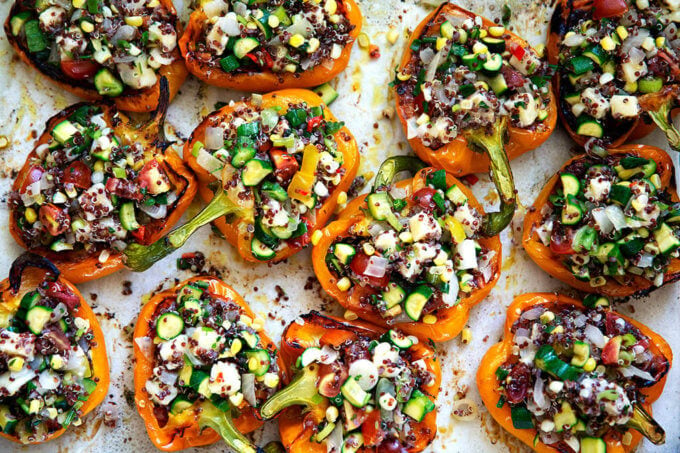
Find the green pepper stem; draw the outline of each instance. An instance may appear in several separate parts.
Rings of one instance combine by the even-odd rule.
[[[220,189],[206,207],[191,220],[171,232],[166,236],[147,246],[135,243],[128,245],[124,252],[126,265],[129,269],[139,272],[146,270],[158,261],[181,247],[198,228],[228,214],[236,214],[243,218],[253,215],[251,211],[234,201],[235,194],[233,190],[224,190]]]
[[[680,132],[674,125],[670,116],[670,113],[672,108],[671,101],[663,103],[657,110],[647,112],[650,117],[665,134],[672,149],[676,151],[680,151]]]
[[[297,405],[301,405],[309,408],[320,405],[323,401],[324,397],[318,393],[317,384],[319,368],[318,364],[310,364],[298,373],[288,386],[278,392],[265,402],[259,411],[263,419],[271,419],[284,409],[291,406]]]
[[[516,206],[515,184],[507,155],[504,148],[504,137],[506,133],[507,120],[503,118],[494,125],[492,134],[488,135],[485,127],[471,130],[465,132],[469,147],[474,150],[486,152],[490,160],[490,172],[500,198],[500,208],[498,212],[487,213],[484,217],[481,232],[483,236],[489,237],[497,235],[508,226],[513,217]]]
[[[655,445],[660,445],[665,443],[665,430],[640,406],[635,404],[633,417],[627,422],[627,426],[636,430],[642,434]]]
[[[242,453],[256,453],[257,449],[233,424],[230,410],[222,411],[207,401],[201,404],[201,412],[198,422],[200,428],[211,428],[220,435],[227,445],[237,452]]]
[[[427,165],[415,156],[395,156],[387,159],[382,163],[376,175],[372,191],[375,192],[380,188],[391,185],[396,175],[404,171],[408,171],[413,174],[425,167]]]

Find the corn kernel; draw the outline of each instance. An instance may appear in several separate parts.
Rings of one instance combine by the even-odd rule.
[[[395,29],[390,29],[387,34],[387,41],[391,44],[395,44],[399,37],[399,32]]]
[[[314,53],[320,47],[320,43],[319,39],[315,38],[311,38],[309,41],[309,45],[307,49],[307,53]]]
[[[437,320],[436,316],[430,314],[426,314],[422,319],[422,322],[429,325],[435,324],[437,321]]]
[[[291,63],[284,66],[284,70],[287,72],[293,73],[296,72],[296,65]]]
[[[534,49],[537,55],[541,58],[544,56],[545,50],[545,45],[541,43],[535,46]]]
[[[448,254],[443,250],[441,250],[434,259],[433,262],[436,266],[442,266],[446,263],[448,256]]]
[[[316,230],[311,236],[311,242],[313,246],[319,245],[318,244],[321,239],[323,235],[321,231],[322,230]]]
[[[336,407],[331,405],[326,410],[326,419],[331,423],[335,422],[337,419],[339,415],[339,411]]]
[[[293,34],[289,40],[288,44],[296,48],[300,47],[305,42],[305,38],[300,34]]]
[[[638,87],[638,82],[636,81],[632,82],[626,82],[626,84],[624,86],[624,91],[628,92],[629,93],[634,93],[637,91]]]
[[[230,403],[235,406],[240,406],[244,399],[244,397],[243,393],[239,392],[234,394],[229,397]]]
[[[659,175],[658,174],[654,174],[649,178],[652,183],[657,189],[657,190],[661,188],[661,180]]]
[[[463,44],[467,41],[468,35],[467,31],[461,28],[461,29],[457,30],[459,31],[459,42]]]
[[[362,247],[365,254],[369,256],[373,256],[371,255],[375,254],[375,249],[370,243],[366,242],[367,243],[364,243]]]
[[[84,8],[86,1],[87,0],[73,0],[72,3],[73,7],[79,9],[80,9]]]
[[[618,36],[619,36],[621,40],[625,40],[628,36],[628,32],[626,28],[625,27],[620,25],[616,28],[616,32]]]
[[[448,272],[443,272],[445,273],[440,274],[440,278],[443,283],[447,283],[450,281],[451,277],[452,274]]]
[[[398,71],[396,76],[398,80],[403,81],[407,81],[412,77],[408,74],[406,74]]]
[[[483,38],[487,36],[488,35],[488,31],[485,29],[481,29],[479,34],[480,38]]]
[[[447,43],[447,38],[443,37],[438,37],[436,43],[436,50],[438,51],[445,47]]]
[[[233,341],[230,348],[230,352],[235,356],[242,348],[242,343],[240,339],[237,338],[233,340]]]
[[[29,406],[29,414],[36,414],[41,411],[40,410],[42,405],[42,401],[39,399],[34,399],[30,401]]]
[[[413,242],[413,238],[412,234],[408,231],[404,231],[399,234],[399,240],[405,243],[409,243]]]
[[[347,277],[343,277],[338,281],[337,286],[340,291],[347,291],[351,286],[351,282],[349,278]]]
[[[612,38],[608,36],[605,36],[600,42],[600,44],[605,51],[611,51],[615,49],[616,45],[616,44]]]
[[[94,30],[94,26],[91,22],[83,20],[80,24],[80,27],[83,32],[88,33],[92,33]]]
[[[643,40],[643,41],[641,45],[642,48],[648,51],[649,51],[653,50],[655,46],[655,42],[653,38],[652,37],[648,37]]]
[[[324,10],[329,14],[327,15],[334,15],[337,11],[337,4],[336,0],[327,0],[324,6]]]
[[[150,8],[154,8],[159,6],[160,5],[160,1],[158,0],[152,0],[148,2],[147,6]]]
[[[489,89],[489,85],[484,81],[478,81],[474,83],[475,88],[479,90],[480,89],[482,89],[488,91]]]
[[[493,37],[501,37],[505,32],[505,28],[501,26],[493,26],[488,28],[488,30],[489,34]]]
[[[12,371],[16,372],[20,371],[23,367],[24,363],[24,359],[20,357],[15,357],[9,360],[9,370]]]
[[[143,25],[143,18],[140,16],[127,16],[129,17],[125,17],[125,20],[126,24],[135,27],[139,27]]]
[[[0,135],[0,149],[4,149],[8,147],[9,145],[9,141],[7,137],[3,135]]]
[[[51,419],[56,419],[58,415],[58,412],[56,408],[50,407],[51,408],[47,408],[48,416]]]
[[[339,59],[342,54],[343,48],[340,44],[334,43],[332,48],[331,51],[331,58],[334,59]]]
[[[556,327],[551,331],[551,334],[559,334],[564,333],[564,327],[561,325],[560,325]]]
[[[384,313],[385,317],[393,318],[394,317],[399,316],[402,312],[402,310],[401,305],[396,305],[391,308],[385,311]]]
[[[248,22],[246,26],[247,29],[250,30],[256,30],[259,28],[257,24],[254,22]],[[296,45],[295,47],[297,47]]]
[[[277,16],[273,15],[270,15],[267,21],[269,26],[272,28],[277,28],[280,24],[280,20]]]
[[[275,373],[266,373],[264,379],[264,385],[270,388],[275,388],[279,385],[280,380],[279,376]]]
[[[262,318],[258,317],[256,317],[253,321],[251,325],[252,328],[256,331],[261,331],[264,327],[265,322]]]
[[[344,314],[344,319],[350,321],[352,321],[358,319],[358,315],[354,312],[350,310],[346,310]]]
[[[337,14],[334,14],[329,17],[329,21],[334,24],[336,24],[340,22],[342,18],[342,16]]]
[[[247,365],[249,369],[257,369],[260,363],[258,358],[252,357],[249,359],[248,360]]]
[[[547,324],[554,320],[555,319],[555,315],[554,313],[550,311],[545,311],[547,312],[542,313],[539,318],[540,320],[543,324]]]
[[[660,36],[656,38],[655,42],[657,47],[660,48],[664,47],[665,43],[665,37],[661,36]]]
[[[32,208],[31,209],[30,207],[25,210],[25,214],[24,214],[26,221],[32,224],[37,221],[37,215],[36,211]]]
[[[250,316],[243,314],[245,315],[241,315],[239,319],[239,322],[246,326],[252,326],[252,322],[253,322],[252,318]]]
[[[360,47],[365,49],[369,47],[370,45],[370,40],[369,36],[365,33],[360,33],[357,39],[358,43]]]
[[[596,367],[596,362],[594,358],[590,357],[586,362],[583,367],[584,371],[589,372],[593,371]]]
[[[346,203],[348,199],[348,196],[346,192],[345,191],[341,191],[338,195],[337,202],[341,205]]]
[[[472,334],[471,329],[466,327],[462,330],[461,337],[461,342],[464,344],[468,344],[470,343],[472,338]]]
[[[424,113],[423,113],[417,118],[416,123],[419,126],[426,124],[430,121],[430,118],[428,114]]]

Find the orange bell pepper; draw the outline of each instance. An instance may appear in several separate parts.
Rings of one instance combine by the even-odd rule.
[[[274,72],[270,70],[264,70],[260,72],[241,72],[234,74],[224,71],[213,61],[208,62],[196,49],[197,42],[202,39],[205,33],[204,29],[208,20],[203,10],[197,9],[191,14],[187,28],[179,43],[180,48],[188,69],[193,75],[211,85],[251,92],[266,92],[288,88],[307,88],[317,86],[329,81],[345,69],[349,62],[352,46],[361,29],[363,19],[359,8],[354,0],[337,0],[338,13],[345,16],[353,28],[349,33],[350,37],[339,58],[333,60],[333,65],[326,65],[322,63],[300,73],[282,72]],[[213,60],[218,58],[210,56]]]
[[[7,39],[19,57],[28,65],[34,68],[59,87],[77,96],[89,101],[96,101],[110,98],[118,108],[125,111],[140,112],[149,112],[156,109],[162,96],[160,81],[162,77],[166,77],[169,83],[170,99],[174,98],[188,74],[185,64],[181,57],[179,45],[172,53],[175,60],[171,64],[162,66],[157,72],[158,80],[154,86],[138,90],[126,87],[120,95],[112,98],[100,95],[92,82],[92,75],[85,76],[83,80],[78,80],[64,73],[63,69],[55,70],[53,66],[37,58],[35,54],[30,52],[25,41],[20,39],[20,35],[15,35],[12,31],[11,19],[16,15],[29,10],[35,17],[37,15],[33,8],[26,8],[27,3],[17,0],[13,5],[8,15],[4,26]],[[181,25],[174,6],[171,0],[159,0],[161,5],[165,9],[170,20],[174,22],[174,26],[178,39],[182,33]],[[98,65],[94,70],[98,69]]]
[[[108,126],[112,128],[122,145],[140,144],[144,147],[146,160],[155,161],[162,168],[179,195],[175,205],[166,218],[152,221],[132,233],[141,244],[149,244],[161,237],[179,220],[195,196],[197,188],[194,176],[184,163],[163,139],[163,125],[169,100],[167,82],[161,82],[161,89],[163,93],[159,107],[148,122],[140,126],[109,103],[89,104],[100,109]],[[103,264],[99,259],[100,249],[89,253],[84,250],[54,252],[45,246],[31,251],[49,258],[60,270],[65,278],[77,284],[103,277],[124,268],[123,254],[112,249],[108,258]],[[54,127],[88,104],[80,103],[69,107],[48,120],[45,130],[38,139],[33,150],[28,156],[13,184],[12,190],[18,192],[36,180],[33,174],[35,170],[34,162],[39,161],[38,150],[52,140],[51,133]],[[10,209],[10,232],[18,244],[27,249],[21,234],[17,209]]]
[[[505,403],[499,408],[501,395],[499,381],[496,371],[499,367],[507,362],[513,353],[513,324],[518,321],[522,313],[534,307],[543,306],[556,312],[560,307],[574,306],[578,308],[586,309],[581,302],[563,295],[551,293],[529,293],[516,297],[508,308],[503,338],[501,342],[491,347],[482,359],[477,372],[477,385],[484,404],[494,419],[506,430],[537,452],[542,453],[551,453],[561,451],[536,439],[537,429],[518,429],[513,426],[510,404]],[[637,403],[643,411],[636,410],[636,415],[632,420],[644,419],[638,427],[647,431],[653,442],[662,442],[664,437],[663,431],[648,415],[646,419],[643,415],[651,414],[651,404],[661,396],[667,377],[665,373],[654,385],[638,389],[643,399],[642,403]],[[672,361],[672,351],[664,339],[646,326],[618,313],[610,312],[624,319],[638,329],[640,333],[649,338],[648,350],[653,354],[659,355],[666,360],[669,368]],[[624,445],[621,433],[611,430],[604,435],[607,453],[627,453],[633,451],[642,438],[642,434],[630,426],[632,422],[628,422],[629,432],[632,436],[630,443]]]
[[[468,319],[470,310],[487,296],[498,280],[500,275],[502,252],[500,239],[496,236],[477,239],[481,246],[495,253],[491,260],[492,276],[490,281],[461,298],[459,302],[453,306],[436,310],[433,314],[437,319],[435,323],[425,323],[422,318],[415,322],[394,322],[381,316],[375,307],[361,300],[381,291],[371,286],[355,285],[344,291],[338,288],[339,277],[330,268],[326,258],[335,242],[343,238],[351,237],[350,228],[373,219],[367,215],[368,207],[365,196],[359,196],[347,205],[336,220],[323,229],[321,239],[313,248],[312,261],[316,275],[324,290],[342,305],[346,309],[357,313],[361,318],[381,326],[395,326],[406,333],[437,342],[450,340],[460,333]],[[406,169],[417,171],[412,179],[402,180],[396,183],[396,187],[406,191],[404,200],[408,207],[418,203],[414,196],[419,190],[428,186],[428,176],[435,172],[434,168],[422,168],[423,164],[415,158],[398,157],[388,159],[377,176],[375,188],[390,185],[395,174],[392,170],[390,177],[385,178],[383,169],[392,169],[392,164],[396,161],[400,171]],[[484,216],[484,209],[468,188],[450,174],[446,174],[446,184],[448,188],[455,184],[467,198],[469,205]]]
[[[542,243],[535,231],[541,223],[543,206],[546,206],[560,181],[559,175],[567,166],[584,159],[586,155],[579,155],[567,161],[560,171],[555,174],[546,184],[538,196],[532,208],[528,210],[525,218],[522,243],[525,250],[538,266],[551,275],[563,282],[584,292],[596,293],[612,297],[627,297],[633,295],[642,295],[654,289],[653,282],[645,278],[628,273],[625,277],[630,279],[625,284],[608,277],[605,285],[596,287],[591,286],[589,282],[578,280],[573,274],[562,262],[560,258],[565,255],[558,255]],[[678,202],[678,197],[673,182],[673,164],[667,153],[659,148],[643,145],[626,145],[616,149],[609,150],[609,155],[627,155],[640,157],[653,160],[656,164],[656,171],[660,177],[661,190],[666,190],[673,201]],[[664,284],[671,283],[680,279],[680,258],[671,258],[664,279]]]
[[[501,199],[501,210],[504,214],[505,226],[510,222],[516,203],[512,175],[508,161],[528,151],[536,148],[546,140],[555,128],[557,117],[554,95],[550,94],[550,100],[547,106],[547,117],[534,127],[522,128],[507,125],[507,117],[500,117],[492,127],[459,131],[456,138],[436,149],[425,144],[419,136],[407,139],[418,157],[434,166],[445,170],[455,176],[490,171]],[[426,37],[431,38],[440,37],[440,25],[449,18],[462,21],[474,20],[477,15],[449,2],[445,2],[426,17],[418,26],[413,33],[397,72],[395,91],[397,102],[397,113],[405,131],[409,130],[409,118],[421,115],[420,104],[424,98],[422,94],[416,95],[398,78],[405,73],[409,79],[416,76],[413,72],[420,58],[417,52],[413,51],[415,41]],[[523,53],[528,46],[524,40],[505,29],[502,36],[509,47],[513,46]],[[497,25],[482,17],[482,30],[486,30]],[[485,151],[481,154],[475,151]]]
[[[594,20],[593,27],[598,28],[600,21],[605,20],[611,23],[622,23],[624,28],[628,28],[628,24],[620,21],[629,8],[638,10],[635,2],[614,2],[622,7],[612,11],[609,16],[596,17],[598,8],[607,10],[612,7],[606,4],[599,7],[595,3],[560,0],[557,4],[550,22],[546,46],[548,61],[559,68],[553,80],[554,95],[560,100],[559,115],[562,124],[574,141],[583,147],[591,137],[578,134],[575,129],[575,119],[571,111],[571,105],[567,103],[565,95],[574,91],[568,79],[568,72],[566,62],[560,62],[560,47],[566,33],[581,20]],[[645,94],[637,93],[637,87],[631,92],[626,90],[630,95],[637,96],[642,112],[630,121],[623,121],[605,127],[604,136],[597,142],[607,148],[617,148],[627,142],[640,139],[652,132],[658,126],[666,134],[670,144],[676,150],[680,149],[680,133],[673,125],[672,118],[677,112],[677,100],[680,94],[680,87],[676,84],[664,86],[661,90],[654,93]],[[678,60],[669,63],[672,74],[678,74]],[[659,55],[663,60],[667,54],[661,49]],[[625,83],[622,79],[621,84]]]
[[[279,428],[282,443],[288,453],[323,453],[327,451],[326,441],[316,442],[311,437],[316,433],[316,428],[326,415],[326,410],[331,404],[327,398],[318,393],[319,375],[320,367],[315,362],[301,370],[296,365],[298,358],[308,347],[321,347],[325,345],[337,348],[353,344],[360,339],[379,340],[384,331],[370,324],[357,321],[345,321],[313,311],[301,316],[284,330],[281,343],[281,354],[290,376],[297,373],[288,386],[272,397],[263,405],[260,412],[264,419],[269,419],[280,413]],[[433,403],[440,391],[441,377],[441,369],[434,350],[423,342],[417,342],[407,349],[411,363],[423,359],[427,369],[432,377],[431,381],[420,386],[419,390]],[[419,452],[426,448],[436,436],[436,410],[432,410],[425,415],[421,422],[411,422],[413,441],[405,447],[397,441],[396,445],[402,450],[393,449],[388,451],[400,451]],[[358,451],[364,453],[386,451],[387,445],[380,442],[389,440],[370,429],[380,424],[375,421],[371,424],[370,419],[372,413],[381,413],[376,408],[361,426],[365,444],[368,438],[376,443],[370,446],[365,445]],[[358,412],[359,419],[365,414]]]
[[[339,194],[350,189],[359,165],[359,155],[354,138],[346,127],[342,127],[333,135],[338,151],[344,157],[340,169],[345,172],[324,203],[314,208],[314,215],[304,214],[301,218],[306,224],[306,233],[301,236],[282,241],[286,246],[279,249],[268,259],[255,257],[251,248],[254,237],[255,207],[254,191],[244,186],[241,180],[215,192],[213,187],[218,180],[199,163],[193,151],[197,145],[200,149],[205,141],[207,127],[228,120],[239,109],[251,104],[252,101],[242,101],[224,107],[208,116],[194,131],[184,149],[184,158],[198,178],[200,195],[209,204],[195,217],[163,239],[148,247],[135,247],[126,249],[128,267],[137,270],[144,270],[156,261],[181,246],[197,228],[211,221],[222,232],[229,243],[236,247],[240,256],[251,262],[271,261],[277,262],[292,256],[306,246],[312,233],[326,224],[336,207]],[[278,114],[283,116],[291,105],[305,103],[309,108],[320,107],[327,122],[336,122],[335,118],[316,94],[307,90],[290,89],[262,95],[261,109],[280,108]],[[275,178],[278,171],[286,172],[289,177],[304,174],[304,169],[297,170],[297,162],[291,155],[274,151],[271,140],[267,140],[256,152],[267,153],[277,152],[276,159],[272,154],[272,171],[277,162],[295,162],[293,167],[277,169],[273,173]],[[229,163],[222,163],[222,181],[234,181],[237,169]],[[281,154],[286,154],[286,158],[281,160]],[[257,183],[259,189],[263,182]],[[226,214],[237,214],[230,217]]]
[[[52,297],[60,301],[65,300],[70,316],[82,318],[88,322],[93,336],[89,353],[90,357],[91,375],[90,380],[97,384],[77,412],[77,416],[82,418],[96,408],[106,397],[110,383],[109,366],[104,336],[96,316],[76,287],[61,276],[59,270],[45,258],[31,253],[24,253],[13,262],[10,272],[9,277],[0,283],[0,318],[7,320],[15,316],[20,307],[23,297],[28,293],[42,287],[52,293]],[[26,442],[19,438],[15,432],[0,431],[0,436],[18,443],[38,444],[52,440],[64,434],[67,428],[62,428],[45,434],[44,439],[36,439]]]
[[[135,362],[134,373],[136,406],[145,423],[149,437],[155,446],[164,451],[173,451],[212,444],[223,438],[228,445],[236,451],[251,452],[255,451],[243,434],[251,432],[260,427],[263,423],[259,418],[258,410],[244,401],[238,409],[238,415],[232,419],[231,409],[209,400],[202,402],[197,401],[190,407],[176,415],[170,414],[166,425],[161,425],[155,413],[155,405],[145,388],[146,383],[153,375],[155,364],[153,353],[142,349],[142,339],[150,340],[156,336],[156,320],[166,306],[176,300],[180,291],[185,285],[195,283],[202,284],[209,295],[220,300],[233,302],[240,307],[242,315],[255,319],[255,315],[242,297],[230,286],[214,277],[198,276],[189,279],[168,290],[158,293],[142,307],[134,332],[134,352]],[[263,331],[258,331],[259,347],[275,354],[281,380],[286,378],[284,364],[274,343]]]

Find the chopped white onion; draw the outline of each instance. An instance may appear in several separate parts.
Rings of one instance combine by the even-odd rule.
[[[604,335],[600,329],[590,324],[587,324],[584,329],[584,333],[589,342],[590,342],[594,345],[600,349],[604,347],[606,343]]]
[[[220,127],[206,127],[204,139],[205,141],[205,146],[207,149],[214,150],[218,149],[224,146],[224,130]]]
[[[615,205],[610,205],[605,208],[605,213],[608,219],[609,219],[616,230],[619,231],[627,227],[626,218],[622,210],[619,206]]]
[[[604,208],[596,208],[591,211],[591,214],[595,222],[598,227],[600,232],[606,235],[610,233],[615,227],[606,214]]]
[[[536,307],[522,313],[520,317],[521,319],[528,320],[535,320],[539,318],[540,316],[545,310],[543,307]],[[520,330],[526,330],[526,329],[518,329],[516,335],[519,334]],[[527,335],[525,336],[528,336],[528,330],[527,331]]]
[[[145,213],[150,217],[154,219],[162,219],[166,217],[167,213],[167,205],[150,205],[143,204],[138,208]]]
[[[142,353],[145,359],[152,361],[154,357],[153,358],[154,352],[154,348],[153,343],[150,337],[140,337],[135,339],[135,343],[139,349]]]
[[[364,275],[377,278],[380,278],[384,276],[386,272],[388,264],[388,259],[375,255],[370,257],[366,268],[363,273]]]
[[[251,373],[246,373],[241,376],[241,391],[244,395],[244,399],[253,407],[256,407],[257,404],[255,388],[255,375]]]
[[[649,373],[634,366],[631,365],[627,367],[621,367],[617,370],[625,377],[638,377],[648,381],[654,381],[654,377]]]
[[[211,174],[218,179],[221,179],[222,176],[221,171],[224,167],[224,163],[215,157],[210,153],[204,149],[200,149],[196,157],[198,165],[202,167]]]
[[[421,50],[419,54],[420,58],[423,63],[423,64],[427,65],[433,60],[435,56],[435,52],[429,47],[426,48],[422,50]]]
[[[534,401],[538,407],[544,410],[549,409],[550,403],[546,397],[544,390],[545,384],[543,380],[540,376],[540,370],[535,375],[535,382],[533,390],[533,397]]]
[[[121,40],[128,41],[133,39],[137,31],[135,27],[125,24],[118,28],[113,37],[112,42],[116,43]]]

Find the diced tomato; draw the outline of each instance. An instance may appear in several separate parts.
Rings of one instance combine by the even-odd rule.
[[[145,226],[142,225],[137,229],[130,232],[133,237],[140,243],[144,242],[145,238]]]
[[[150,194],[155,195],[169,191],[171,187],[168,179],[160,165],[156,159],[152,159],[144,165],[137,178],[137,183],[142,189],[146,189]]]
[[[463,180],[469,185],[471,186],[476,184],[479,180],[479,179],[476,175],[472,174],[461,177],[462,181]]]
[[[356,254],[350,263],[350,267],[355,274],[367,280],[368,283],[373,286],[382,288],[386,287],[389,282],[389,273],[387,272],[381,277],[376,277],[365,275],[365,272],[368,266],[371,257],[362,252]]]
[[[302,248],[309,244],[311,236],[311,224],[307,218],[303,218],[302,221],[307,225],[307,231],[302,235],[287,241],[288,245],[292,247],[298,248]]]
[[[514,43],[510,45],[510,53],[516,58],[521,61],[525,55],[526,51],[523,47],[517,44]]]
[[[261,66],[261,64],[259,60],[256,55],[252,54],[253,53],[249,53],[244,56],[246,57],[253,61],[256,65]]]
[[[627,2],[624,0],[594,0],[593,5],[593,19],[598,20],[605,18],[620,17],[626,13],[629,9]]]
[[[98,70],[100,66],[96,61],[90,60],[62,60],[60,64],[62,72],[69,77],[76,80],[84,80],[93,77]]]
[[[274,149],[270,151],[270,156],[275,167],[274,175],[280,184],[285,185],[291,180],[293,176],[299,169],[299,165],[294,156],[280,149]]]
[[[336,396],[340,393],[342,384],[345,382],[348,376],[348,372],[346,368],[337,361],[330,364],[319,364],[319,375],[322,379],[319,379],[319,393],[324,396],[331,398]]]
[[[70,217],[66,209],[62,209],[50,203],[40,206],[39,214],[39,218],[41,222],[45,227],[49,234],[53,236],[57,236],[67,230],[70,226]]]
[[[273,59],[269,53],[265,50],[263,48],[262,52],[264,60],[264,64],[266,68],[272,68],[274,63],[273,60]]]
[[[602,351],[601,357],[602,361],[605,365],[615,365],[618,363],[619,353],[621,346],[622,341],[622,337],[617,336],[610,339],[605,345]]]
[[[76,161],[72,163],[65,169],[63,177],[63,182],[72,184],[76,187],[83,189],[88,189],[92,185],[91,178],[92,171],[86,164],[80,161]]]
[[[45,171],[42,167],[34,165],[29,168],[27,176],[25,180],[25,184],[20,193],[25,193],[27,187],[32,184],[40,180]]]
[[[364,445],[370,447],[379,446],[385,438],[386,434],[382,427],[381,410],[375,409],[369,413],[361,426],[362,433],[364,438]]]
[[[311,133],[314,129],[320,125],[324,117],[320,116],[316,116],[309,119],[308,118],[307,127],[307,131]]]
[[[575,252],[572,246],[573,242],[574,233],[573,229],[570,228],[566,229],[554,229],[550,239],[550,250],[554,253],[560,255],[566,255],[575,253]]]
[[[132,200],[139,201],[143,199],[143,195],[138,185],[131,181],[118,178],[109,178],[106,183],[106,189],[107,191],[120,197]]]
[[[423,208],[429,211],[433,210],[436,206],[435,202],[433,201],[433,197],[437,190],[429,187],[425,187],[420,189],[414,193],[413,198],[414,202]]]
[[[72,292],[65,286],[61,283],[57,281],[58,282],[47,282],[45,290],[45,295],[52,298],[64,303],[71,310],[75,309],[79,304],[80,301],[77,295]]]

